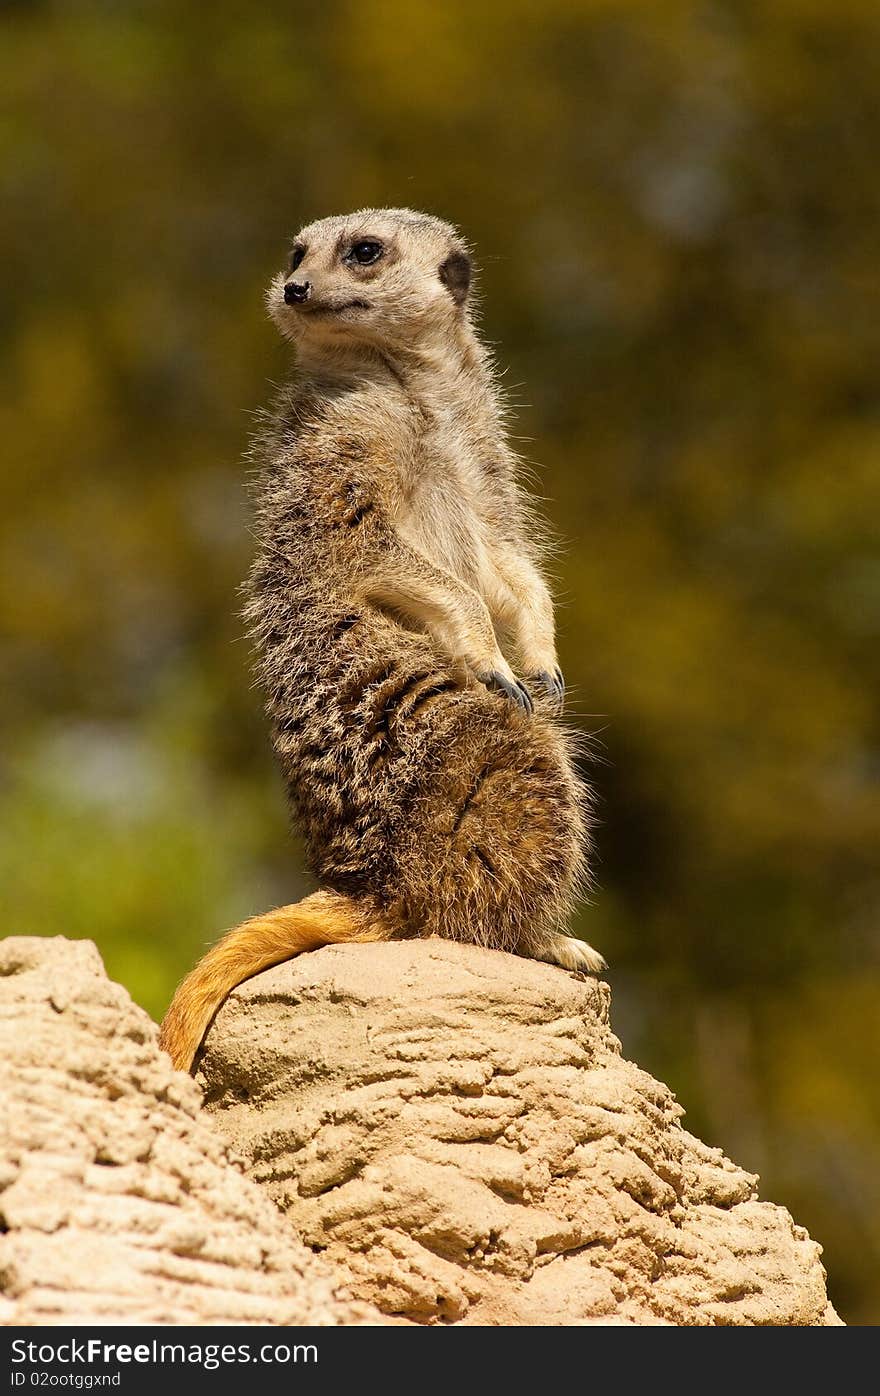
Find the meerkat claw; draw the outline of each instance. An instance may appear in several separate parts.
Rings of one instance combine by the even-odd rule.
[[[557,666],[552,672],[540,671],[532,676],[533,683],[540,685],[556,709],[560,712],[564,704],[565,690],[565,684],[561,669]]]
[[[608,967],[604,957],[586,942],[560,932],[556,934],[542,952],[535,953],[534,957],[570,970],[595,975],[601,975]]]
[[[482,680],[488,688],[502,691],[508,699],[519,707],[527,714],[531,714],[533,710],[533,701],[525,685],[517,679],[512,682],[497,670],[493,670]]]
[[[519,696],[519,701],[524,710],[528,713],[532,713],[534,709],[533,701],[530,692],[523,682],[517,680],[516,686]]]

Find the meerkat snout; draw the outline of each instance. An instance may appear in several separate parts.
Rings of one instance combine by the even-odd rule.
[[[308,281],[301,282],[293,281],[285,284],[284,287],[283,297],[286,304],[291,305],[300,304],[308,300],[311,292],[311,283]]]

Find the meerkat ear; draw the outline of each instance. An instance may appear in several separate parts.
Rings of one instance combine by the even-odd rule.
[[[441,281],[447,288],[456,305],[461,306],[467,297],[471,279],[471,262],[469,257],[461,251],[457,251],[450,254],[439,267],[439,277]]]

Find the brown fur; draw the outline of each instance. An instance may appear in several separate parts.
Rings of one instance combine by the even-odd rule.
[[[299,380],[283,391],[255,450],[262,469],[257,519],[258,551],[249,581],[247,606],[275,749],[311,867],[327,890],[239,926],[211,950],[180,986],[162,1027],[162,1040],[178,1067],[189,1068],[213,1013],[235,985],[275,963],[322,944],[416,934],[470,941],[596,972],[604,962],[590,947],[559,932],[584,874],[586,793],[573,768],[570,736],[554,715],[558,697],[552,605],[541,574],[537,527],[519,486],[488,356],[476,337],[467,308],[467,252],[455,230],[435,219],[405,210],[370,210],[312,225],[296,241],[306,252],[296,270],[275,279],[268,295],[271,313],[298,348]],[[351,245],[369,237],[385,249],[375,267],[352,262]],[[286,306],[283,286],[289,280],[310,281],[308,302]],[[515,676],[513,664],[530,683],[531,703]]]

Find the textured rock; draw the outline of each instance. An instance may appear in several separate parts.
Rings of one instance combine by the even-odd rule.
[[[624,1059],[608,1025],[609,989],[547,965],[440,940],[326,948],[275,968],[241,986],[224,1006],[208,1036],[199,1076],[207,1110],[246,1163],[248,1173],[285,1212],[308,1244],[328,1256],[350,1280],[352,1291],[388,1313],[425,1322],[568,1324],[601,1321],[698,1325],[818,1325],[839,1323],[827,1300],[819,1248],[782,1208],[757,1199],[756,1179],[682,1129],[681,1110],[667,1088]]]
[[[226,1147],[200,1111],[199,1090],[157,1050],[155,1025],[105,973],[94,945],[85,941],[9,938],[0,949],[0,1323],[17,1324],[128,1322],[333,1324],[356,1321],[368,1311],[334,1297],[338,1281],[298,1241],[267,1197],[230,1164]]]
[[[210,1033],[199,1078],[212,1120],[199,1107],[199,1090],[157,1051],[154,1025],[105,974],[93,945],[60,939],[7,939],[0,955],[0,1321],[7,1323],[168,1322],[336,1323],[383,1321],[369,1301],[397,1319],[487,1323],[824,1324],[838,1321],[826,1301],[819,1249],[782,1209],[756,1199],[754,1179],[685,1132],[669,1090],[621,1058],[608,1026],[608,988],[545,965],[442,941],[328,948],[263,974],[235,992]],[[242,1154],[255,1185],[231,1162],[229,1147]],[[311,1249],[304,1248],[270,1198],[286,1212]],[[361,1301],[339,1298],[342,1283]]]

